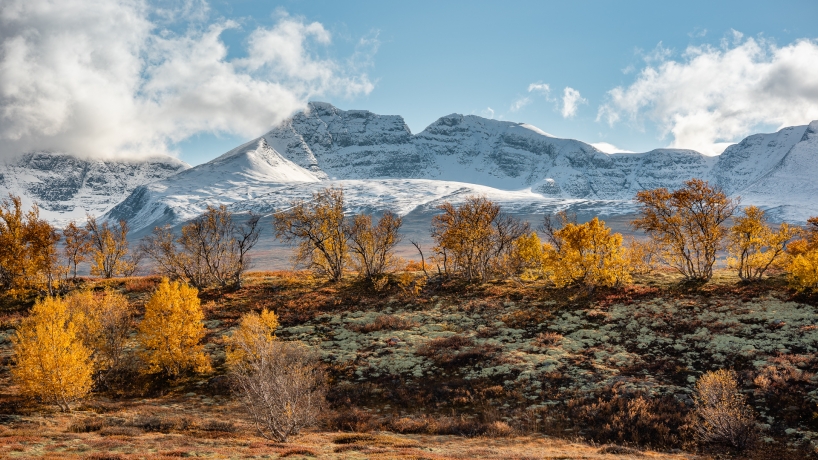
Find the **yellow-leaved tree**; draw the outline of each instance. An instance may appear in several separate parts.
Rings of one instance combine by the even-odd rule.
[[[92,258],[91,274],[109,278],[122,275],[129,276],[135,272],[139,259],[129,256],[129,246],[127,235],[129,231],[127,223],[123,220],[118,222],[117,226],[111,226],[107,221],[99,224],[94,216],[88,215],[86,226],[87,236],[90,242]]]
[[[505,266],[510,275],[517,275],[523,280],[535,280],[543,274],[543,267],[546,260],[546,254],[545,247],[539,237],[535,232],[530,232],[520,236],[512,242],[512,249],[506,258]]]
[[[622,244],[622,235],[618,233],[611,234],[611,229],[596,217],[582,225],[562,219],[565,225],[549,233],[551,241],[547,248],[547,267],[551,281],[558,287],[573,285],[583,285],[591,289],[597,286],[614,286],[630,281],[629,271]]]
[[[100,371],[117,367],[121,362],[129,332],[133,313],[130,304],[125,296],[109,289],[99,293],[88,290],[75,291],[64,298],[72,320],[76,326],[78,334],[84,345],[91,351],[96,370]]]
[[[145,306],[145,315],[138,327],[138,340],[143,349],[142,357],[147,366],[146,373],[163,373],[170,376],[175,376],[185,371],[206,372],[210,370],[210,361],[200,342],[205,334],[203,322],[204,316],[200,303],[197,289],[180,282],[171,282],[164,278]]]
[[[285,443],[290,436],[296,434],[303,428],[316,422],[324,404],[326,378],[319,360],[311,350],[300,342],[277,340],[274,334],[278,324],[276,314],[265,310],[260,313],[248,313],[242,316],[239,327],[227,339],[227,363],[240,398],[260,434],[266,438]]]
[[[14,365],[12,369],[12,376],[24,395],[39,398],[49,403],[57,405],[62,411],[68,411],[72,402],[85,396],[91,390],[93,366],[90,357],[90,351],[84,346],[70,317],[66,304],[60,298],[48,297],[34,304],[30,316],[25,319],[17,330],[13,339],[14,349]]]
[[[345,228],[349,243],[349,249],[352,256],[353,263],[360,273],[366,280],[373,281],[395,267],[398,259],[394,254],[394,247],[402,240],[399,230],[402,224],[402,218],[388,211],[383,215],[373,227],[372,216],[367,214],[359,214],[354,216]]]
[[[750,206],[742,210],[741,214],[734,219],[734,224],[730,229],[728,236],[728,251],[730,256],[727,260],[729,268],[738,269],[738,276],[743,280],[759,280],[769,268],[775,267],[785,253],[788,242],[799,234],[799,229],[783,222],[775,232],[769,224],[763,210],[755,206]]]
[[[0,203],[0,287],[16,292],[34,288],[45,288],[50,294],[56,288],[63,273],[59,264],[56,243],[61,239],[56,229],[39,216],[39,208],[34,204],[29,212],[24,213],[21,198],[11,195]]]
[[[297,247],[294,261],[320,274],[328,276],[331,281],[338,281],[342,278],[343,272],[348,260],[348,242],[349,236],[346,230],[344,215],[344,199],[343,190],[339,188],[328,188],[324,190],[314,193],[311,201],[297,200],[292,202],[290,208],[274,214],[274,225],[277,238]]]
[[[818,217],[812,217],[808,219],[807,224],[802,233],[803,237],[789,244],[787,248],[787,255],[789,259],[786,269],[789,274],[790,281],[790,285],[798,291],[818,290]]]
[[[660,259],[665,263],[675,269],[689,281],[707,281],[711,279],[718,252],[723,248],[725,237],[728,231],[724,224],[733,214],[740,200],[728,197],[722,190],[700,179],[692,179],[685,182],[685,186],[671,192],[665,188],[639,191],[634,199],[640,206],[640,216],[632,222],[634,228],[645,231],[655,245]]]

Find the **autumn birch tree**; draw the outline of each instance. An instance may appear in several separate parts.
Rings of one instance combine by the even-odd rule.
[[[90,350],[84,346],[70,317],[66,304],[59,298],[48,297],[35,303],[29,317],[23,320],[13,339],[14,351],[13,379],[20,387],[22,394],[38,398],[55,405],[64,411],[70,410],[70,404],[86,395],[91,390],[93,369]]]
[[[328,188],[313,194],[311,201],[295,200],[289,209],[277,212],[274,216],[274,226],[277,238],[296,247],[295,262],[319,273],[328,276],[331,281],[340,281],[348,260],[349,236],[345,226],[344,211],[344,197],[343,190],[339,188]]]
[[[799,234],[799,229],[783,222],[777,230],[773,230],[767,221],[764,211],[755,206],[749,206],[741,211],[741,215],[736,217],[728,235],[728,251],[730,255],[728,259],[728,266],[737,270],[739,278],[743,280],[760,280],[769,268],[782,261],[788,243]]]
[[[108,222],[98,223],[95,217],[88,214],[86,227],[89,237],[93,259],[91,274],[109,278],[122,275],[128,276],[136,270],[137,260],[129,256],[129,244],[127,238],[129,229],[126,221],[122,220],[112,227]]]
[[[402,239],[399,231],[403,219],[387,210],[374,227],[372,223],[372,216],[364,214],[355,215],[346,229],[350,250],[354,264],[365,279],[370,280],[382,275],[395,266],[396,260],[394,253],[394,248]]]
[[[731,199],[721,190],[711,186],[705,181],[698,179],[691,179],[681,188],[672,192],[665,188],[640,191],[635,198],[640,208],[640,217],[631,222],[634,228],[645,231],[655,244],[661,259],[680,273],[689,281],[706,281],[711,278],[718,251],[723,248],[727,229],[724,222],[732,216],[739,199]]]

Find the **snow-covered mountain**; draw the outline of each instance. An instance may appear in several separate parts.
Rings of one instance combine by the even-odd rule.
[[[25,209],[37,202],[41,217],[60,227],[72,220],[82,221],[88,212],[93,215],[102,215],[129,196],[138,186],[166,178],[190,167],[185,163],[172,157],[162,156],[139,161],[88,160],[61,153],[40,152],[27,154],[0,164],[0,197],[5,198],[9,193],[21,197]]]
[[[208,204],[227,204],[236,211],[270,212],[285,207],[292,198],[306,198],[314,191],[333,184],[344,187],[351,209],[390,209],[405,214],[417,208],[428,208],[444,200],[456,200],[473,193],[480,193],[522,213],[568,206],[581,206],[603,214],[633,211],[632,197],[639,190],[658,187],[676,188],[691,177],[706,179],[724,187],[729,193],[744,195],[744,203],[762,205],[773,210],[775,217],[797,221],[818,213],[815,188],[809,177],[818,177],[818,123],[783,129],[777,133],[753,135],[726,150],[720,157],[709,157],[690,150],[660,149],[638,154],[606,154],[581,141],[557,138],[529,125],[454,114],[442,117],[418,134],[412,134],[402,117],[379,115],[359,110],[344,111],[325,103],[311,103],[306,111],[298,113],[268,133],[217,158],[169,178],[137,187],[131,195],[107,214],[108,219],[128,219],[134,229],[147,229],[159,224],[183,222],[201,213]]]

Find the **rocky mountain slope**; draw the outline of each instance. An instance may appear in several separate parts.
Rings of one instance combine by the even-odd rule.
[[[61,153],[38,152],[27,154],[0,164],[0,197],[6,198],[9,193],[20,196],[26,209],[36,202],[40,208],[40,216],[61,227],[72,220],[82,221],[88,212],[93,215],[102,215],[129,196],[138,186],[166,178],[191,167],[185,163],[174,158],[166,156],[131,162],[111,160],[88,160]]]
[[[405,214],[417,209],[427,209],[444,200],[457,200],[474,193],[484,194],[516,212],[540,212],[574,206],[604,214],[633,212],[632,196],[639,190],[658,187],[676,188],[689,178],[698,177],[722,186],[729,193],[743,196],[743,203],[763,205],[776,219],[802,221],[818,212],[814,179],[818,174],[818,124],[786,128],[774,134],[756,134],[729,148],[720,157],[708,157],[692,150],[660,149],[638,154],[606,154],[581,141],[557,138],[529,125],[454,114],[442,117],[418,134],[412,134],[401,116],[382,116],[363,110],[341,110],[327,103],[311,103],[307,111],[299,113],[264,135],[209,162],[187,170],[169,179],[141,186],[108,213],[107,218],[129,220],[135,229],[148,229],[160,224],[182,222],[201,213],[208,204],[227,204],[235,211],[271,212],[286,206],[294,198],[308,198],[312,192],[333,184],[344,188],[351,208],[369,210],[390,209]]]

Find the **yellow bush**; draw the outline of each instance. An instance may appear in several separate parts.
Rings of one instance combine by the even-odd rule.
[[[241,317],[239,327],[235,329],[231,336],[226,338],[226,361],[229,366],[239,366],[250,358],[257,359],[261,351],[267,344],[275,339],[275,332],[279,325],[278,318],[274,312],[264,309],[260,314],[253,312],[245,314]]]
[[[186,370],[193,370],[197,372],[205,372],[210,370],[210,362],[200,342],[205,333],[203,322],[204,317],[196,289],[180,282],[171,282],[164,278],[146,305],[144,318],[138,328],[138,340],[143,348],[143,359],[148,366],[145,372],[152,373],[162,372],[174,376]]]
[[[70,410],[70,403],[86,395],[90,390],[92,383],[92,364],[90,358],[90,351],[82,344],[65,304],[61,299],[50,297],[36,303],[29,317],[24,320],[13,338],[15,359],[12,375],[24,395],[35,397],[56,405],[63,411]]]
[[[742,215],[735,218],[735,223],[730,229],[728,236],[728,249],[730,256],[727,260],[729,267],[738,270],[739,277],[744,280],[760,280],[769,267],[775,267],[785,253],[787,243],[799,233],[799,229],[782,222],[777,231],[773,231],[768,223],[763,210],[754,206],[749,206],[742,211]]]
[[[622,245],[622,236],[618,233],[611,234],[611,229],[596,217],[585,224],[566,223],[561,229],[554,231],[555,245],[548,245],[546,249],[550,279],[558,288],[574,284],[581,284],[591,288],[597,286],[615,286],[631,280]]]
[[[798,291],[814,290],[818,290],[818,250],[809,250],[792,258],[787,269],[789,273],[790,285]]]
[[[510,257],[510,267],[514,272],[519,273],[522,280],[532,280],[537,278],[542,275],[542,270],[546,255],[545,247],[535,232],[531,232],[523,235],[514,240]]]
[[[125,296],[109,289],[101,293],[96,293],[87,290],[74,292],[65,297],[65,303],[78,330],[78,334],[84,345],[93,352],[92,356],[97,370],[109,369],[118,365],[123,355],[124,348],[130,329],[132,314],[132,310]]]

